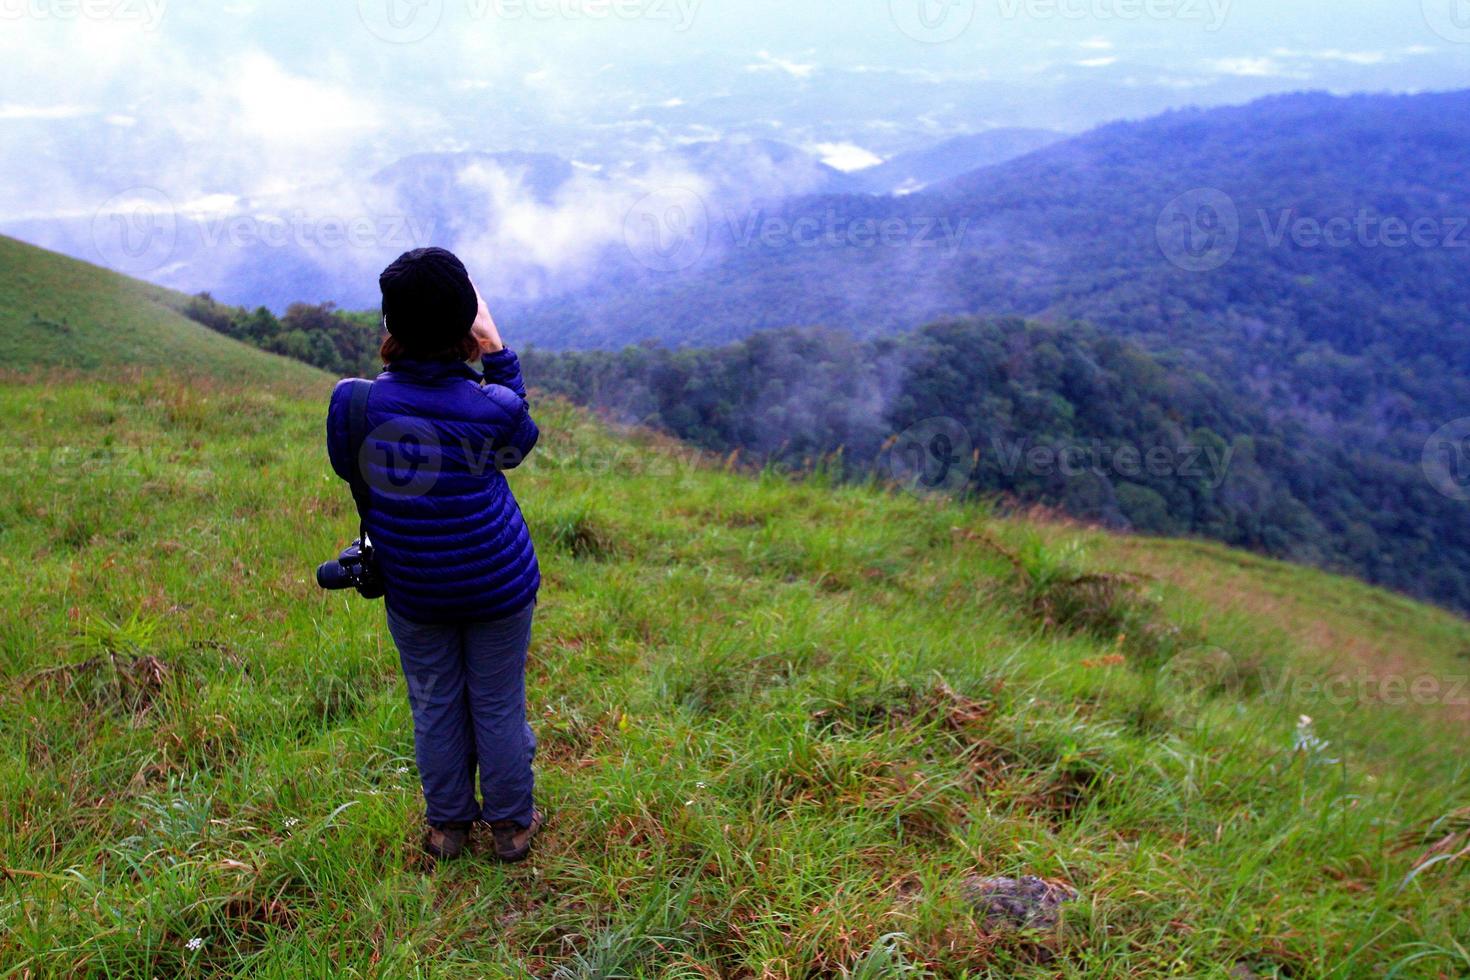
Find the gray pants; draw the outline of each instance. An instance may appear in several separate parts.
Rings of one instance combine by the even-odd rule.
[[[532,767],[537,742],[527,721],[525,671],[535,607],[533,603],[520,612],[498,621],[452,625],[417,624],[403,619],[388,609],[388,626],[399,652],[413,714],[416,757],[431,826],[510,819],[524,827],[532,822],[534,783]],[[477,768],[483,805],[476,800],[474,781]]]

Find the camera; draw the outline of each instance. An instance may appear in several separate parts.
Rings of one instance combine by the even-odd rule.
[[[318,567],[316,575],[318,585],[324,590],[341,590],[353,588],[365,599],[377,599],[383,597],[384,589],[371,544],[359,539],[344,549],[336,559],[325,562]]]

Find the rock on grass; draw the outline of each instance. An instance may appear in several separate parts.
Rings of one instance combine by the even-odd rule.
[[[1061,903],[1079,898],[1078,893],[1066,885],[1031,876],[1017,878],[971,876],[962,882],[962,895],[983,915],[986,931],[995,931],[1008,928],[1021,929],[1054,930],[1058,924]]]

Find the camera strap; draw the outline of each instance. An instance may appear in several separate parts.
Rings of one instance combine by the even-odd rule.
[[[369,506],[369,489],[363,470],[365,463],[362,452],[367,433],[367,404],[372,382],[355,378],[351,383],[350,399],[348,404],[347,429],[349,460],[350,487],[359,514],[360,534],[365,545],[367,541],[365,524]]]

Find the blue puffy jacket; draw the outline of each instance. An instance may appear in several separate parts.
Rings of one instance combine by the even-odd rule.
[[[517,356],[507,349],[483,357],[484,381],[468,366],[458,362],[401,360],[377,377],[368,397],[366,435],[360,457],[370,499],[364,526],[377,551],[389,606],[400,616],[414,622],[434,624],[496,620],[520,611],[535,599],[541,578],[532,540],[503,471],[519,464],[534,446],[540,433],[530,415]],[[333,391],[327,418],[328,454],[337,476],[349,481],[348,417],[351,383],[343,381]]]

